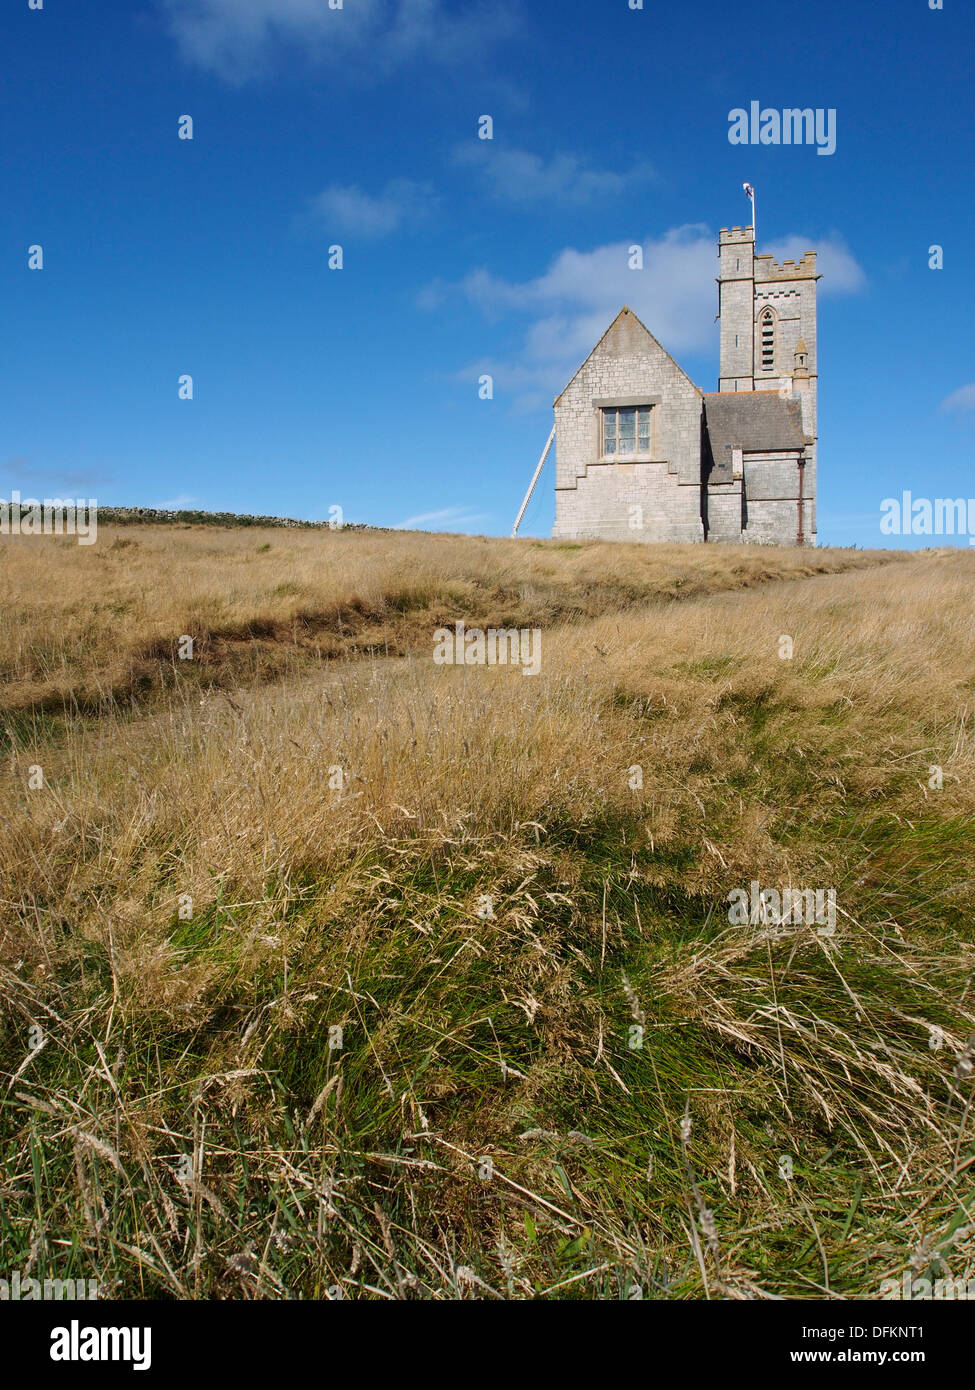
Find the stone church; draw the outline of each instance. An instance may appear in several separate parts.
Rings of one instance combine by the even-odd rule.
[[[690,542],[711,541],[799,545],[816,543],[817,338],[816,319],[817,268],[815,250],[779,265],[770,254],[756,255],[753,227],[736,227],[719,232],[720,362],[718,392],[702,392],[627,306],[623,308],[555,402],[556,508],[553,536],[563,538]]]

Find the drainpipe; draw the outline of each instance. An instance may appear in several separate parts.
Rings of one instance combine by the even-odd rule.
[[[803,497],[805,460],[801,455],[798,460],[798,513],[797,546],[804,547],[804,521],[803,517],[804,503]]]

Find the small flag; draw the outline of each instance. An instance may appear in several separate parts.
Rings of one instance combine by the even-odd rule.
[[[754,187],[746,181],[742,186],[747,197],[754,200]]]

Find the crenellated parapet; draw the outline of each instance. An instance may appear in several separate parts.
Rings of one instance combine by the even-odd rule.
[[[756,281],[764,282],[778,280],[820,278],[817,268],[817,254],[815,250],[807,250],[798,261],[786,260],[780,264],[776,262],[771,253],[756,254],[754,258],[754,274]]]

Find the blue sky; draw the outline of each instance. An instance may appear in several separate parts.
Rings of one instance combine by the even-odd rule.
[[[0,20],[4,77],[2,91],[0,494],[91,495],[104,505],[174,505],[323,519],[338,504],[349,521],[507,534],[551,423],[551,402],[625,301],[702,387],[717,387],[716,229],[750,220],[742,180],[757,187],[759,251],[820,250],[819,541],[878,546],[881,500],[891,495],[974,496],[975,376],[971,331],[973,134],[971,15],[961,0],[844,4],[661,5],[631,11],[628,0],[343,0],[183,0],[6,0]],[[731,146],[727,113],[754,100],[768,107],[836,108],[837,152],[820,157],[813,146]],[[522,533],[548,535],[554,510],[551,457]],[[644,244],[645,270],[627,270],[625,248]],[[480,374],[493,375],[494,399],[478,399]],[[481,115],[493,116],[494,140],[477,139]],[[31,245],[43,246],[44,270],[27,269]],[[181,375],[193,375],[194,400],[178,399]],[[194,140],[178,139],[180,116],[193,116]],[[943,246],[944,269],[929,269],[930,245]],[[343,269],[327,268],[332,244],[343,246]]]

